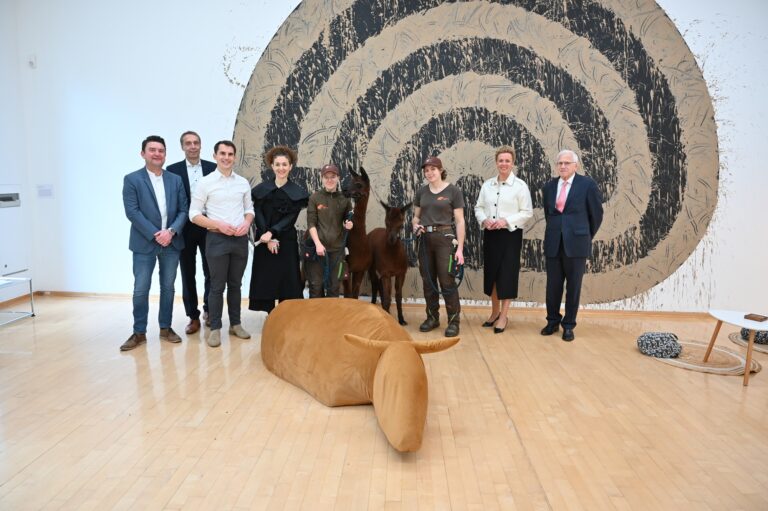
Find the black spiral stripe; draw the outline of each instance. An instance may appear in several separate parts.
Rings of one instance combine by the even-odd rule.
[[[532,89],[555,104],[571,130],[579,146],[585,164],[600,187],[604,197],[610,196],[616,185],[616,159],[608,128],[608,122],[587,91],[567,74],[525,49],[505,41],[490,39],[470,39],[446,41],[419,49],[391,67],[381,72],[380,76],[358,100],[339,125],[339,131],[332,153],[332,160],[355,168],[359,165],[370,139],[389,113],[403,101],[423,86],[443,78],[472,71],[482,75],[498,75]],[[443,127],[434,126],[441,131],[454,129],[462,131],[475,128],[450,124]],[[500,140],[517,144],[511,133],[501,133]],[[398,161],[395,166],[395,178],[402,163]],[[420,162],[418,158],[408,164]],[[550,175],[548,168],[543,176]]]

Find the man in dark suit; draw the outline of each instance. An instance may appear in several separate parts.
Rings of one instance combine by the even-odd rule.
[[[204,279],[203,310],[203,317],[207,322],[208,314],[208,299],[210,287],[210,278],[205,249],[207,230],[191,222],[186,222],[182,234],[185,245],[180,257],[180,265],[182,284],[182,294],[186,315],[190,318],[185,330],[186,334],[190,335],[199,331],[201,325],[196,282],[196,271],[197,267],[196,256],[199,248],[201,256]],[[217,164],[200,158],[201,140],[198,134],[193,131],[185,131],[180,138],[181,147],[185,154],[185,159],[181,161],[168,166],[166,170],[181,177],[188,204],[190,203],[192,195],[197,184],[202,178],[215,170]]]
[[[159,314],[160,338],[173,343],[181,342],[181,338],[171,328],[176,270],[184,241],[177,233],[181,231],[188,218],[188,204],[180,177],[162,170],[166,155],[165,141],[160,136],[149,136],[142,143],[141,155],[146,166],[125,176],[123,190],[123,199],[126,216],[131,223],[129,248],[133,253],[134,288],[133,295],[133,333],[121,347],[121,351],[131,350],[146,342],[146,333],[149,307],[148,298],[155,264],[159,262],[160,297]]]
[[[544,188],[544,209],[546,224],[544,243],[547,271],[546,301],[547,309],[547,325],[541,330],[541,334],[547,336],[557,332],[561,323],[563,327],[562,340],[567,341],[575,340],[574,331],[579,303],[582,280],[586,267],[586,262],[591,253],[592,240],[601,225],[603,215],[602,198],[595,181],[589,177],[576,174],[579,165],[577,156],[573,151],[563,150],[557,156],[557,169],[560,177],[547,183]],[[560,315],[560,306],[563,292],[564,282],[566,282],[565,316]]]

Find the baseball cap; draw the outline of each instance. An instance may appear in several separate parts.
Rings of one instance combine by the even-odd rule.
[[[325,164],[321,169],[321,176],[323,176],[327,173],[333,173],[338,176],[341,175],[337,166],[333,164]]]

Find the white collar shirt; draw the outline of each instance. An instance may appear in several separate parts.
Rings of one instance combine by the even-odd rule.
[[[190,188],[190,196],[193,194],[199,181],[202,179],[203,175],[202,164],[200,159],[197,164],[193,164],[186,160],[185,159],[187,169],[188,177]]]
[[[558,179],[558,184],[557,189],[556,198],[560,196],[561,188],[567,181],[568,185],[565,197],[567,203],[567,198],[571,190],[572,186],[576,173],[573,173],[568,180],[564,180],[561,178]]]
[[[476,218],[481,227],[486,219],[494,220],[504,218],[507,222],[507,230],[512,231],[523,228],[533,215],[532,201],[529,189],[525,182],[511,174],[506,181],[499,182],[498,177],[494,177],[484,182],[478,195],[478,199],[474,209]]]
[[[163,176],[163,172],[162,170],[159,176],[155,174],[147,169],[147,173],[154,191],[161,218],[161,231],[167,228],[167,207]]]
[[[232,226],[238,226],[242,224],[246,214],[254,214],[250,185],[246,179],[233,172],[227,177],[217,169],[200,179],[192,196],[189,215],[190,221],[199,215],[204,214],[210,219],[225,222]]]

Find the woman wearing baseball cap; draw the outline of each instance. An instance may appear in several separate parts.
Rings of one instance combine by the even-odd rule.
[[[351,199],[345,197],[339,188],[339,168],[334,164],[326,164],[321,169],[322,187],[310,196],[307,211],[307,221],[308,233],[314,245],[317,256],[315,260],[305,259],[304,264],[305,274],[309,282],[309,298],[328,297],[338,297],[340,293],[339,289],[344,252],[345,232],[353,228],[349,213],[353,210]]]
[[[447,173],[438,157],[431,156],[425,159],[422,165],[423,172],[427,183],[416,191],[414,202],[413,232],[419,236],[419,267],[423,283],[427,317],[418,329],[425,333],[439,327],[439,298],[442,293],[446,306],[448,324],[444,334],[449,338],[459,335],[460,313],[460,303],[457,284],[451,271],[454,265],[464,265],[463,248],[465,238],[464,207],[463,193],[458,187],[447,182]]]

